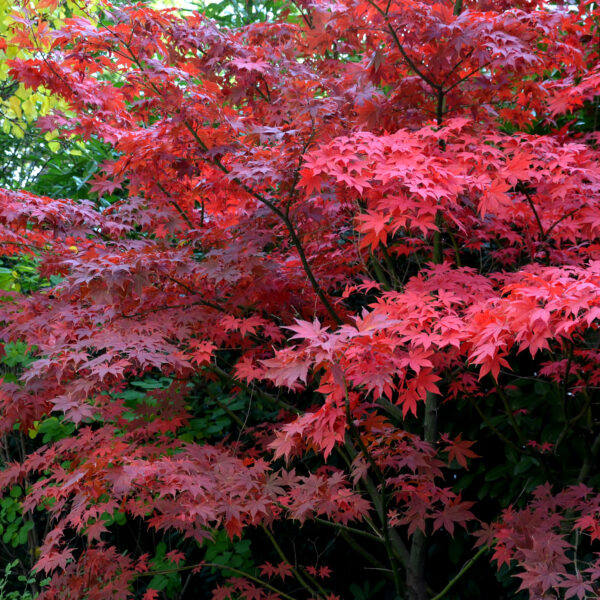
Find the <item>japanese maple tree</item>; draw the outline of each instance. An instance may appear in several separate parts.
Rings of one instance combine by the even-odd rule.
[[[599,343],[600,294],[599,7],[594,1],[547,3],[535,0],[305,0],[265,7],[265,20],[225,26],[203,14],[83,1],[53,27],[43,15],[63,6],[58,0],[15,5],[9,40],[24,56],[9,61],[11,76],[29,89],[52,92],[59,108],[38,120],[39,129],[111,149],[84,199],[55,198],[21,190],[0,190],[0,250],[6,257],[29,256],[41,281],[35,290],[13,286],[2,292],[1,336],[7,352],[20,343],[26,355],[0,386],[1,485],[27,523],[30,561],[45,600],[208,597],[258,599],[404,598],[408,600],[499,597],[503,585],[514,598],[588,598],[600,596],[600,510]]]

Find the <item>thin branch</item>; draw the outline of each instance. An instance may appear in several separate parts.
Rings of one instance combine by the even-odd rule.
[[[570,211],[561,217],[549,227],[546,231],[546,236],[549,236],[550,234],[556,226],[566,219],[572,216],[579,211],[582,207],[580,206]]]
[[[294,597],[277,588],[269,583],[264,581],[259,578],[244,571],[233,567],[232,566],[209,562],[205,562],[194,565],[187,565],[171,569],[157,570],[152,570],[145,573],[140,573],[133,576],[136,577],[152,577],[158,575],[166,575],[196,569],[200,567],[215,568],[225,570],[247,579],[264,587],[279,595],[286,600],[296,600]]]
[[[292,243],[296,249],[300,258],[303,268],[312,286],[314,291],[326,309],[330,316],[337,325],[341,325],[343,321],[337,313],[317,281],[315,276],[308,262],[304,249],[293,224],[286,213],[276,206],[274,202],[253,189],[238,178],[234,176],[231,179],[249,194],[266,206],[276,215],[280,218],[286,227],[290,236]],[[201,148],[206,152],[208,148],[191,125],[185,120],[184,125],[190,132]],[[203,159],[216,166],[224,173],[229,175],[230,171],[218,158],[212,159]]]
[[[306,257],[302,244],[292,223],[287,215],[270,200],[247,185],[237,177],[230,178],[249,194],[265,205],[282,220],[287,229],[293,244],[299,255],[304,270],[316,294],[335,323],[339,326],[343,321],[330,302],[317,281]],[[131,58],[139,68],[142,75],[144,75],[145,69],[137,56],[133,51],[129,43],[125,42],[120,35],[103,24],[104,28],[111,32],[126,48]],[[184,120],[183,123],[203,151],[207,152],[208,148],[190,123]],[[227,175],[231,172],[218,158],[211,159],[203,157],[206,162],[214,165]],[[150,80],[149,84],[158,96],[162,96],[162,91]]]
[[[283,562],[287,564],[291,567],[294,576],[301,586],[305,588],[311,596],[315,595],[315,591],[304,578],[299,569],[292,565],[291,561],[287,558],[285,554],[270,530],[265,525],[261,525],[261,527],[271,542],[275,550]],[[327,595],[326,590],[317,582],[311,577],[307,575],[311,580],[313,584],[323,596]]]
[[[446,595],[463,576],[470,570],[473,565],[488,549],[486,546],[483,546],[472,558],[467,561],[459,572],[453,578],[443,589],[440,593],[436,594],[431,600],[442,600]]]
[[[305,13],[302,6],[295,0],[291,0],[291,2],[296,8],[298,10],[304,21],[309,28],[309,29],[313,29],[314,27],[312,23],[312,19],[310,17],[310,13]]]
[[[567,361],[563,383],[563,405],[566,405],[567,398],[568,392],[568,381],[572,364],[573,357],[574,351],[574,346],[573,342],[570,342],[568,354]]]
[[[231,375],[212,362],[205,367],[212,371],[221,378],[236,386],[241,388],[250,393],[255,395],[259,398],[271,404],[278,405],[279,407],[299,415],[299,410],[293,406],[277,397],[270,394],[251,384],[247,384]]]
[[[525,451],[521,448],[515,444],[510,439],[500,432],[483,412],[476,402],[471,398],[468,399],[472,405],[478,413],[484,422],[493,432],[497,437],[516,451],[521,454],[529,455],[529,453]]]
[[[460,269],[462,266],[462,262],[461,260],[459,247],[456,238],[453,234],[449,227],[445,229],[449,236],[454,250],[455,256],[456,266]]]
[[[196,290],[195,290],[186,284],[172,277],[167,275],[167,279],[180,286],[193,295],[198,295],[202,293]],[[203,299],[198,302],[206,306],[214,309],[221,312],[227,312],[224,308],[217,304],[207,300]]]
[[[240,430],[240,436],[245,426],[245,422],[240,419],[239,416],[234,413],[227,405],[223,403],[215,396],[211,394],[211,398],[219,408],[226,412],[230,419],[235,422]]]
[[[505,413],[509,419],[514,430],[517,435],[520,442],[523,443],[525,442],[525,438],[516,420],[507,398],[503,390],[498,383],[495,388],[502,401]]]
[[[382,564],[373,557],[371,553],[366,550],[357,542],[352,538],[350,534],[345,531],[341,531],[341,536],[352,549],[359,554],[371,564],[378,569],[384,571],[388,578],[392,578],[392,573],[388,569],[384,569]]]
[[[585,448],[586,448],[584,460],[580,469],[577,479],[577,483],[583,483],[589,474],[592,466],[592,461],[596,460],[600,451],[600,433],[597,434],[590,448],[586,443]]]
[[[311,114],[311,132],[304,144],[300,152],[298,159],[298,163],[294,171],[292,183],[289,194],[289,199],[286,206],[285,213],[287,217],[289,214],[290,203],[296,195],[296,190],[300,177],[300,170],[304,161],[305,154],[313,140],[316,133],[316,127],[315,129],[314,119]]]
[[[261,194],[255,191],[236,177],[231,179],[242,187],[245,191],[257,199],[264,204],[281,219],[283,220],[298,251],[304,268],[315,291],[336,323],[339,325],[343,322],[335,312],[332,306],[324,295],[309,266],[298,238],[292,224],[287,217],[276,205]],[[105,25],[102,26],[118,38],[128,50],[131,59],[136,63],[142,75],[145,70],[139,59],[132,50],[129,43],[123,41],[121,37]],[[208,148],[188,121],[183,121],[184,126],[187,128],[203,151],[207,152]],[[225,174],[229,174],[229,170],[218,158],[210,159],[202,158],[207,162],[216,166]],[[158,96],[162,95],[161,90],[152,82],[148,82],[153,90]],[[158,184],[165,194],[164,188]]]
[[[586,393],[586,399],[584,404],[580,411],[576,415],[571,418],[566,420],[564,425],[560,432],[554,445],[553,451],[555,455],[558,453],[558,449],[560,445],[568,433],[570,428],[578,423],[588,412],[590,408],[591,404],[591,397]]]
[[[174,206],[182,218],[186,223],[190,229],[195,229],[194,225],[185,212],[177,202],[173,199],[169,195],[160,182],[156,182],[157,186],[169,199],[169,202]]]
[[[399,595],[401,587],[398,572],[398,567],[391,543],[389,533],[389,526],[387,514],[387,504],[386,481],[383,473],[366,447],[352,418],[347,384],[344,378],[345,396],[345,404],[346,420],[352,436],[356,442],[362,454],[371,467],[380,483],[380,499],[381,503],[380,516],[386,550],[390,561],[396,591]]]
[[[413,71],[434,89],[434,90],[439,91],[443,88],[437,84],[418,68],[414,62],[407,54],[393,27],[389,21],[387,12],[380,8],[374,0],[367,0],[369,4],[375,8],[383,17],[385,20],[387,28],[404,59]]]
[[[373,267],[377,280],[385,291],[391,291],[392,287],[386,277],[381,265],[377,259],[374,255],[372,251],[370,251],[370,256]]]
[[[444,91],[447,93],[459,85],[464,81],[468,79],[473,75],[483,69],[491,63],[489,61],[478,67],[477,67],[461,78]]]
[[[381,537],[362,530],[339,523],[330,521],[316,517],[313,520],[324,525],[327,525],[333,528],[366,538],[381,543],[385,540]]]
[[[542,239],[544,242],[547,238],[547,233],[545,232],[538,213],[535,207],[535,205],[531,196],[524,186],[520,184],[519,189],[523,194],[526,198],[527,201],[532,211],[539,229]]]
[[[269,98],[263,93],[258,84],[257,82],[254,87],[261,97],[265,102],[270,102]]]
[[[452,75],[460,66],[462,64],[473,54],[474,50],[475,49],[471,49],[465,56],[457,61],[447,74],[442,83],[442,87],[445,84]]]
[[[129,319],[144,316],[150,314],[172,309],[187,308],[191,306],[200,305],[208,306],[214,308],[213,304],[203,300],[188,303],[175,305],[165,305],[130,314],[126,314],[122,313],[120,318]]]
[[[433,80],[417,67],[413,60],[409,57],[404,48],[398,37],[396,32],[390,23],[387,23],[387,27],[393,38],[404,59],[413,71],[431,87],[438,92],[442,90],[441,85],[435,83]]]

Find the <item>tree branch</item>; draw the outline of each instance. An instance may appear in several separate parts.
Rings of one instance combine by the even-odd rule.
[[[274,202],[252,188],[236,177],[230,178],[245,191],[270,209],[273,213],[279,217],[286,227],[290,236],[292,243],[299,255],[304,270],[312,286],[314,291],[326,309],[330,316],[337,325],[341,325],[343,321],[337,313],[323,291],[316,279],[307,259],[304,249],[293,224],[286,213],[276,206]],[[188,122],[184,121],[185,126],[204,151],[209,150],[195,130]],[[224,173],[229,175],[231,171],[217,158],[213,159],[203,159],[216,166]]]
[[[443,600],[448,592],[452,589],[457,582],[469,571],[473,565],[488,549],[486,546],[483,546],[472,558],[467,561],[459,572],[453,578],[443,589],[440,593],[436,594],[431,600]]]

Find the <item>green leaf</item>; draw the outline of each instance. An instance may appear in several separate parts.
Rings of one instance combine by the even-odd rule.
[[[510,465],[503,464],[497,465],[488,470],[485,474],[484,480],[490,482],[500,478],[508,474],[510,470]]]
[[[533,457],[527,456],[522,456],[519,462],[515,466],[513,473],[515,475],[520,475],[524,473],[528,470],[533,467],[539,467],[539,461]]]

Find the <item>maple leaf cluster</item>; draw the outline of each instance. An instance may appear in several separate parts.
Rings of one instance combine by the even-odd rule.
[[[99,140],[114,150],[95,176],[85,201],[51,198],[24,191],[0,190],[0,257],[32,256],[42,282],[35,291],[1,291],[2,345],[23,344],[28,359],[0,384],[1,488],[25,490],[21,508],[40,540],[31,551],[33,571],[51,576],[40,598],[156,598],[155,578],[185,571],[215,599],[348,598],[351,583],[309,556],[310,531],[325,532],[342,556],[362,571],[366,562],[386,575],[383,594],[422,600],[465,583],[470,551],[462,541],[466,566],[430,575],[432,557],[446,565],[452,542],[478,532],[480,548],[517,577],[511,590],[541,597],[585,598],[598,593],[599,493],[600,435],[598,424],[600,281],[600,155],[596,116],[591,127],[584,120],[598,99],[598,5],[589,1],[550,7],[539,1],[435,0],[302,0],[267,20],[229,29],[201,14],[94,2],[53,29],[29,5],[14,7],[12,40],[32,55],[10,61],[11,75],[29,89],[50,90],[69,110],[44,117],[39,127],[59,130],[64,139]],[[255,566],[205,560],[219,530],[261,546]],[[158,566],[155,535],[172,544],[167,570]],[[134,544],[123,536],[116,514],[140,531]],[[295,537],[304,535],[301,558],[296,553]]]

